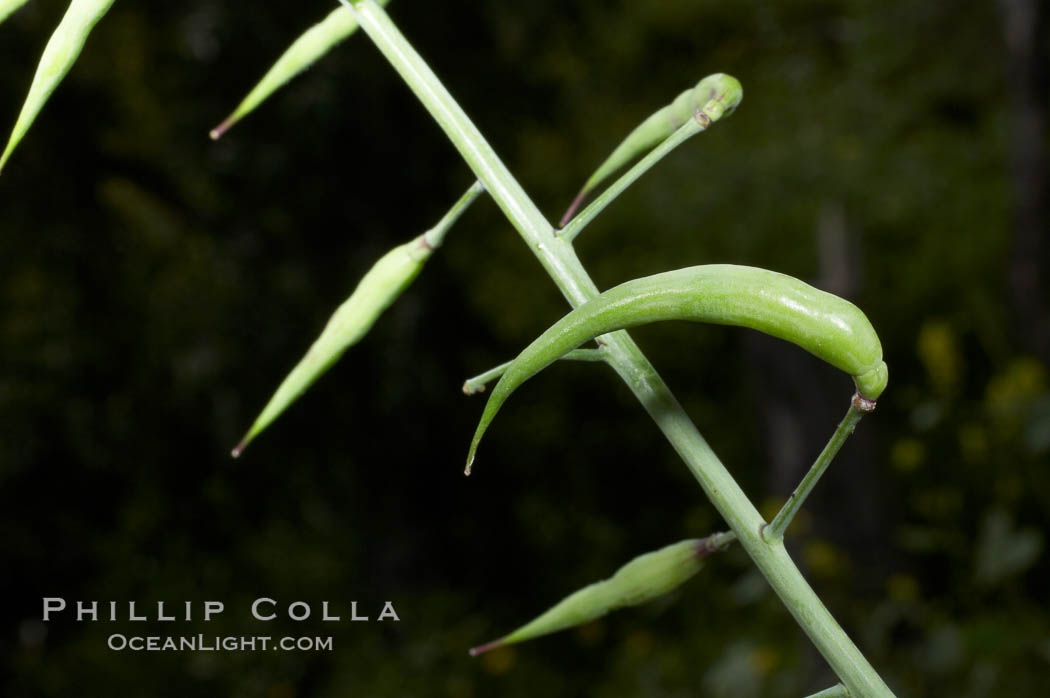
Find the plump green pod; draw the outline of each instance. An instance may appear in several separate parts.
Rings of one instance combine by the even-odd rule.
[[[72,0],[71,4],[46,46],[24,104],[0,160],[0,172],[15,148],[28,130],[45,103],[77,59],[91,30],[110,8],[114,0]]]
[[[332,315],[323,331],[304,356],[282,382],[248,432],[232,453],[236,458],[250,442],[275,419],[340,357],[345,350],[362,339],[380,316],[414,280],[433,251],[433,247],[423,235],[393,249],[377,261],[361,280],[351,295]]]
[[[506,399],[517,387],[571,349],[592,338],[611,331],[666,320],[685,320],[746,327],[792,342],[852,376],[861,396],[874,401],[887,385],[888,373],[879,339],[865,315],[854,304],[783,274],[751,267],[731,265],[703,265],[663,273],[623,283],[576,308],[540,336],[515,358],[491,393],[470,448],[467,469],[468,474],[481,437]]]
[[[0,24],[11,14],[25,4],[29,0],[0,0]]]
[[[210,132],[211,139],[217,139],[277,90],[355,32],[359,27],[350,10],[340,5],[324,19],[303,33],[281,56],[226,120]],[[378,0],[378,4],[385,6],[390,0]]]
[[[721,73],[706,76],[693,88],[684,91],[670,104],[649,116],[627,136],[589,178],[562,219],[561,226],[566,224],[585,197],[613,173],[638,156],[647,152],[671,135],[691,118],[708,119],[705,125],[730,115],[740,103],[743,93],[740,83],[734,77]]]
[[[623,566],[609,579],[594,583],[573,593],[530,622],[502,638],[471,649],[470,654],[474,656],[503,646],[520,642],[590,622],[616,609],[644,604],[672,591],[700,571],[707,556],[723,548],[733,539],[733,534],[721,533],[702,539],[688,539],[637,557]]]

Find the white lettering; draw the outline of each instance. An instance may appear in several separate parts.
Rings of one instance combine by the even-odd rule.
[[[395,621],[401,621],[393,606],[392,602],[386,601],[378,618],[379,622],[391,617]]]
[[[50,621],[50,612],[59,612],[65,609],[66,603],[63,598],[53,597],[45,597],[43,600],[43,621]]]
[[[205,606],[204,613],[204,621],[210,621],[212,615],[221,614],[224,610],[224,606],[223,602],[217,601],[206,601],[204,605]]]
[[[301,601],[296,601],[289,605],[288,610],[288,615],[292,620],[301,621],[307,619],[310,615],[311,611],[309,605]],[[300,606],[303,610],[300,615],[296,615],[295,609]]]
[[[273,599],[262,597],[255,600],[252,605],[252,614],[257,620],[264,621],[270,621],[277,617],[275,612],[265,617],[259,614],[259,608],[263,603],[267,603],[274,607],[276,603]]]
[[[77,605],[77,620],[78,622],[83,620],[84,616],[90,615],[92,621],[97,621],[97,610],[98,602],[94,601],[90,602],[90,606],[85,606],[84,602],[78,600]]]

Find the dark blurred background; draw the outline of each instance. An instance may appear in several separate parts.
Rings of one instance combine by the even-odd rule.
[[[558,364],[520,390],[496,421],[470,480],[460,470],[484,397],[464,398],[461,381],[509,358],[567,310],[564,302],[497,208],[479,199],[412,287],[342,361],[234,462],[227,453],[360,276],[385,250],[426,230],[473,179],[467,167],[364,35],[356,35],[214,144],[206,137],[294,38],[333,8],[332,2],[254,3],[208,0],[149,4],[118,1],[0,177],[0,542],[3,562],[0,691],[3,695],[468,696],[801,696],[833,684],[835,678],[737,546],[668,598],[553,637],[470,660],[465,649],[509,631],[563,596],[645,551],[724,528],[694,480],[623,385],[598,364]],[[746,95],[735,116],[677,150],[605,212],[576,243],[600,287],[671,268],[712,262],[758,265],[797,276],[856,301],[880,333],[891,370],[891,386],[834,465],[791,530],[788,544],[818,593],[899,695],[1018,696],[1042,693],[1050,666],[1050,569],[1044,547],[1050,511],[1050,332],[1046,267],[1046,5],[1035,0],[966,3],[846,0],[427,2],[396,0],[389,10],[547,215],[556,220],[584,179],[633,125],[704,75],[722,70],[740,78]],[[848,405],[850,380],[794,347],[741,330],[675,323],[633,333],[745,490],[770,517],[810,464]],[[6,138],[64,2],[34,0],[0,26],[0,125]],[[105,648],[110,632],[334,636],[334,652],[128,653]],[[212,623],[41,623],[43,596],[75,600],[224,601],[227,611]],[[246,612],[257,596],[372,609],[393,600],[400,623],[257,623]]]

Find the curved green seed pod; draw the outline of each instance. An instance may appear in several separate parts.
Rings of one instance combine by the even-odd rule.
[[[79,55],[91,30],[110,8],[114,0],[73,0],[45,48],[26,99],[5,149],[0,159],[0,172],[15,149],[52,93],[71,68]]]
[[[232,114],[209,133],[210,137],[215,141],[241,119],[246,116],[273,93],[359,29],[358,25],[349,9],[340,5],[324,19],[307,30],[282,54],[270,69],[237,107]],[[384,7],[390,0],[377,0]]]
[[[25,4],[29,0],[0,0],[0,24],[11,14]]]
[[[877,335],[863,312],[851,303],[787,275],[751,267],[732,265],[705,265],[681,269],[629,281],[607,291],[576,308],[541,335],[513,361],[491,393],[470,448],[467,466],[468,475],[481,437],[506,399],[516,388],[566,352],[595,337],[616,330],[664,320],[686,320],[752,328],[793,343],[851,375],[861,396],[874,402],[888,382],[888,371]]]
[[[646,153],[673,133],[691,118],[706,120],[705,126],[731,114],[742,100],[743,90],[738,80],[730,75],[719,73],[705,77],[693,88],[684,91],[671,103],[648,117],[628,135],[625,139],[599,167],[586,182],[560,222],[562,228],[569,221],[586,196],[613,173],[638,156]]]
[[[637,557],[624,565],[609,579],[594,583],[575,592],[530,622],[502,638],[471,649],[470,654],[475,656],[491,650],[587,623],[619,608],[640,605],[655,599],[675,589],[701,570],[707,557],[728,545],[736,536],[731,533],[719,533],[704,539],[688,539]]]
[[[378,318],[416,278],[435,247],[424,234],[409,242],[396,247],[379,259],[361,280],[351,295],[333,314],[321,334],[305,355],[282,382],[246,435],[231,453],[236,458],[254,438],[271,423],[352,345],[365,336]]]

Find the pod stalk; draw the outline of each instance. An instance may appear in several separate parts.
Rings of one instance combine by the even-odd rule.
[[[782,540],[787,528],[839,451],[865,414],[869,413],[875,409],[875,401],[866,399],[857,393],[853,397],[848,411],[807,473],[773,520],[762,528],[762,536],[766,541],[773,542]]]

